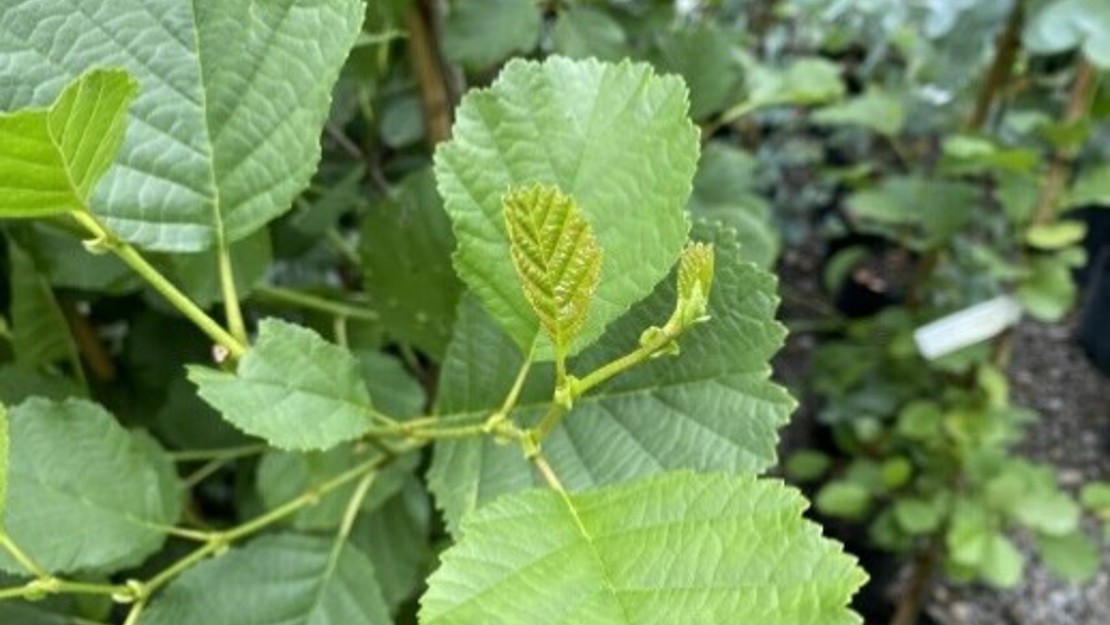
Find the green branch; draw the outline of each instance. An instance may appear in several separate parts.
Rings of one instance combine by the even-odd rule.
[[[225,349],[232,358],[239,359],[246,351],[247,347],[246,343],[235,337],[214,320],[167,279],[154,267],[131,245],[121,240],[117,236],[102,225],[91,213],[76,211],[70,214],[95,238],[90,244],[112,252],[142,277],[177,309],[214,341]]]
[[[251,297],[262,303],[267,303],[292,306],[325,313],[341,318],[368,321],[379,321],[379,316],[377,312],[343,302],[336,301],[301,291],[286,288],[270,286],[261,286],[254,290]]]

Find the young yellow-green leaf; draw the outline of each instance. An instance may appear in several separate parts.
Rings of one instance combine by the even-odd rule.
[[[786,391],[769,380],[769,360],[781,344],[784,329],[774,320],[777,301],[773,276],[744,261],[733,231],[698,223],[694,235],[715,245],[715,275],[709,299],[708,322],[696,325],[679,339],[679,356],[654,359],[620,375],[575,400],[573,408],[543,443],[544,453],[569,490],[579,491],[678,469],[737,472],[762,470],[774,463],[778,428],[785,423],[795,404]],[[482,418],[500,406],[521,364],[522,356],[516,345],[472,298],[465,298],[456,326],[456,334],[443,364],[436,410],[445,416]],[[538,481],[517,447],[496,444],[489,438],[438,442],[428,480],[453,533],[462,515],[503,494],[529,488]],[[673,314],[677,297],[677,269],[655,292],[614,324],[601,340],[568,363],[570,373],[580,376],[637,348],[645,328],[663,323]],[[537,364],[521,392],[513,418],[523,425],[534,425],[551,406],[553,373],[549,363]]]
[[[480,623],[635,625],[646,623],[727,623],[773,625],[819,624],[850,625],[862,622],[847,606],[851,597],[867,577],[841,545],[822,536],[819,526],[801,517],[807,503],[797,491],[778,482],[746,476],[704,475],[680,472],[568,497],[546,489],[508,496],[464,519],[461,540],[442,555],[442,567],[429,579],[429,589],[421,601],[421,625],[472,625]]]
[[[503,199],[503,203],[512,259],[524,293],[557,355],[566,354],[577,333],[586,321],[592,300],[600,279],[602,263],[602,252],[589,225],[574,200],[553,186],[533,185],[522,188],[511,188]]]
[[[221,413],[225,419],[248,434],[261,437],[275,447],[288,450],[324,450],[362,435],[372,424],[373,412],[368,390],[360,375],[359,363],[349,351],[326,341],[310,329],[275,319],[265,319],[260,323],[258,341],[239,362],[237,372],[232,374],[198,366],[189,366],[188,377],[198,386],[198,394]]]
[[[1026,242],[1032,247],[1043,250],[1059,250],[1080,243],[1083,239],[1087,231],[1086,224],[1080,221],[1068,220],[1049,224],[1035,225],[1026,232]]]
[[[714,273],[714,249],[711,243],[694,242],[687,245],[679,262],[677,286],[678,292],[677,312],[681,326],[686,327],[704,318],[707,310]]]
[[[223,556],[206,561],[190,569],[167,586],[138,621],[139,625],[258,625],[267,624],[298,625],[387,625],[391,621],[376,580],[374,568],[366,556],[349,543],[338,545],[328,538],[291,534],[279,534],[260,538]]]
[[[454,257],[456,272],[523,351],[535,345],[537,360],[551,360],[555,354],[522,290],[510,286],[517,281],[501,202],[507,190],[533,184],[554,185],[577,203],[603,251],[602,275],[589,315],[569,350],[571,356],[597,340],[609,324],[646,296],[669,273],[688,238],[689,226],[685,211],[699,152],[699,133],[687,115],[687,89],[680,78],[657,75],[647,64],[627,62],[616,64],[551,57],[542,62],[511,60],[489,88],[468,92],[459,107],[452,140],[438,147],[435,162],[436,179],[459,244]]]
[[[245,237],[290,208],[294,199],[307,185],[320,157],[320,132],[329,112],[331,90],[366,17],[362,0],[39,0],[0,3],[0,47],[5,59],[0,91],[0,110],[47,106],[69,80],[94,67],[121,67],[135,77],[141,87],[131,111],[121,150],[91,199],[92,208],[112,230],[131,243],[164,251],[199,251],[211,246],[222,235],[229,243]]]
[[[160,528],[176,524],[181,508],[181,495],[171,461],[150,437],[127,432],[101,406],[82,400],[55,402],[35,398],[10,409],[10,463],[5,527],[9,535],[38,565],[50,572],[96,571],[111,572],[140,563],[146,557],[160,549],[166,536]],[[22,569],[5,553],[0,553],[0,570],[22,573]]]
[[[42,217],[66,212],[87,210],[93,190],[110,166],[123,140],[128,108],[136,93],[136,84],[126,72],[118,70],[95,70],[87,73],[70,83],[49,108],[0,113],[0,217]]]

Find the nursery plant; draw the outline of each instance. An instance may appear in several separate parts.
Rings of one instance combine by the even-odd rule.
[[[508,623],[859,623],[846,604],[866,578],[853,559],[802,515],[807,503],[798,491],[760,473],[775,464],[776,435],[796,403],[770,379],[768,361],[783,341],[773,276],[749,260],[737,228],[686,211],[698,163],[700,137],[684,81],[641,62],[581,60],[510,61],[490,86],[466,93],[449,128],[424,121],[425,137],[451,131],[430,164],[413,154],[403,178],[392,178],[345,131],[376,115],[355,115],[377,100],[355,77],[380,71],[394,36],[363,24],[391,24],[397,7],[349,0],[143,0],[84,2],[45,0],[0,6],[0,205],[9,276],[0,391],[0,621],[26,623]],[[320,158],[324,146],[361,159],[355,167]],[[366,178],[375,185],[373,203],[361,199]]]
[[[840,248],[826,265],[825,283],[834,291],[852,279],[879,285],[887,304],[879,313],[846,323],[836,337],[817,348],[814,389],[825,403],[819,418],[831,429],[835,448],[849,459],[834,464],[827,455],[808,450],[792,457],[786,468],[798,479],[808,481],[832,472],[816,495],[817,508],[827,515],[868,524],[871,543],[913,557],[915,570],[892,623],[914,623],[935,568],[957,581],[979,580],[1009,588],[1021,582],[1025,558],[1009,536],[1016,529],[1030,536],[1046,567],[1069,580],[1085,580],[1099,568],[1098,548],[1080,524],[1081,504],[1057,485],[1054,468],[1024,459],[1014,450],[1036,413],[1011,403],[1006,375],[1012,340],[1006,329],[1023,313],[1041,321],[1059,321],[1074,308],[1077,295],[1071,272],[1085,264],[1085,223],[1069,216],[1068,209],[1099,202],[1090,190],[1098,157],[1091,148],[1098,74],[1106,62],[1099,49],[1109,31],[1077,27],[1078,21],[1103,10],[1082,2],[1030,3],[1016,1],[997,22],[997,38],[980,78],[956,100],[966,102],[962,124],[919,129],[937,148],[907,149],[903,128],[886,129],[849,121],[885,138],[893,146],[894,164],[866,162],[867,175],[844,179],[850,185],[844,201],[844,222],[860,243]],[[947,334],[975,333],[974,324],[998,327],[951,354],[936,356],[918,332],[925,324],[1002,295],[997,313],[946,329]],[[1038,68],[1038,54],[1068,55],[1054,66]],[[1099,500],[1099,486],[1091,484],[1080,497],[1088,503]],[[885,276],[876,249],[887,255]],[[1066,79],[1065,97],[1053,99]]]

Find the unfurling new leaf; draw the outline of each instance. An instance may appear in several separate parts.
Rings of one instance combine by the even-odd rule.
[[[712,244],[695,242],[687,245],[680,260],[678,275],[678,300],[674,319],[682,327],[687,327],[693,324],[707,319],[706,314],[708,308],[710,291],[712,286],[714,270],[714,249]]]
[[[523,188],[509,190],[503,199],[505,219],[509,236],[512,260],[525,293],[553,347],[558,360],[562,359],[588,315],[590,305],[599,282],[602,262],[602,251],[576,202],[556,187],[537,184]]]

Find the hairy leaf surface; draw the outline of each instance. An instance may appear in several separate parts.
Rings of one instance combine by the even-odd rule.
[[[246,236],[289,208],[294,197],[306,186],[319,158],[319,133],[329,109],[331,88],[363,22],[364,8],[360,0],[194,0],[17,0],[0,4],[0,110],[48,105],[71,79],[94,67],[122,67],[135,77],[141,88],[132,108],[121,150],[92,199],[92,209],[126,240],[155,250],[196,251],[214,244],[222,228],[229,242]]]
[[[372,412],[369,393],[360,375],[359,363],[347,350],[326,341],[310,329],[275,319],[261,321],[257,342],[239,362],[237,372],[232,374],[198,366],[189,366],[188,377],[197,385],[199,395],[221,412],[225,419],[248,434],[260,437],[276,447],[288,450],[323,450],[359,436],[371,426]]]
[[[301,535],[284,534],[264,537],[218,558],[204,562],[187,571],[155,599],[139,621],[140,625],[256,625],[280,623],[284,625],[384,625],[391,622],[375,578],[374,568],[365,555],[348,543],[334,545],[332,540]]]
[[[679,77],[656,76],[647,64],[625,62],[615,65],[553,57],[542,63],[516,60],[509,62],[489,89],[470,91],[459,106],[453,139],[438,149],[435,168],[438,185],[458,241],[455,270],[520,347],[526,351],[535,340],[540,327],[522,291],[510,286],[516,283],[501,201],[510,188],[539,183],[556,186],[577,202],[604,252],[601,280],[590,315],[570,351],[574,353],[598,339],[607,325],[648,294],[670,270],[687,239],[688,225],[684,211],[698,155],[698,132],[687,116],[687,91]],[[548,341],[539,341],[537,355],[543,360],[554,356]]]
[[[552,490],[537,490],[508,496],[463,520],[463,539],[443,555],[441,568],[430,578],[429,589],[422,601],[422,625],[467,625],[485,623],[636,625],[645,623],[794,625],[800,623],[848,625],[862,622],[846,605],[867,577],[840,545],[823,537],[817,525],[802,518],[806,503],[801,494],[777,481],[718,475],[701,476],[683,472],[565,498]],[[505,540],[510,536],[527,536],[528,540]]]
[[[785,423],[795,403],[784,390],[768,380],[770,358],[781,344],[784,331],[773,319],[777,303],[774,280],[769,274],[742,260],[734,235],[725,230],[707,230],[704,237],[715,244],[716,270],[709,305],[709,322],[698,325],[679,340],[680,356],[652,360],[617,377],[576,400],[572,411],[544,443],[544,453],[568,488],[576,491],[676,469],[758,471],[775,463],[776,429]],[[442,374],[437,408],[442,415],[486,415],[501,405],[522,358],[512,340],[469,298],[464,303]],[[429,484],[453,532],[462,514],[503,494],[531,487],[537,480],[517,449],[485,439],[437,442]],[[636,348],[643,329],[668,320],[676,302],[676,276],[672,275],[647,299],[618,321],[599,343],[568,364],[571,373],[579,376]],[[524,424],[532,424],[549,408],[552,372],[549,366],[534,367],[513,417]]]
[[[51,572],[112,571],[137,564],[161,547],[165,536],[159,528],[176,524],[181,508],[181,500],[172,464],[151,438],[127,433],[101,406],[82,400],[52,401],[32,399],[10,409],[11,458],[6,527],[13,540],[40,566]],[[20,567],[5,553],[0,553],[0,571],[21,572]]]

